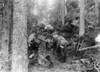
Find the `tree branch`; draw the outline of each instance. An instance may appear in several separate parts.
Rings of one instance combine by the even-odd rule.
[[[97,45],[88,47],[82,48],[81,48],[77,51],[89,50],[87,49],[99,48],[100,46],[100,45]]]

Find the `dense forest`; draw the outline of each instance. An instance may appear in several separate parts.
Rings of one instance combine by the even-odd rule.
[[[0,72],[48,72],[46,71],[53,72],[100,72],[100,0],[0,0]]]

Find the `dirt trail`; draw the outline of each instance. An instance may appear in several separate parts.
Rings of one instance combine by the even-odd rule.
[[[50,69],[42,67],[31,67],[29,70],[29,72],[81,72],[79,69],[79,65],[77,64],[70,65],[66,63],[62,63],[64,64],[56,65],[52,68]]]

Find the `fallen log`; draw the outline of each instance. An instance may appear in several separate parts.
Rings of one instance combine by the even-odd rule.
[[[88,50],[89,49],[100,48],[100,45],[96,45],[94,46],[86,47],[78,49],[78,51]]]

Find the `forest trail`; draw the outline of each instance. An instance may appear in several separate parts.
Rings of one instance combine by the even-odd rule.
[[[70,70],[69,71],[67,67],[65,68],[59,66],[51,69],[41,68],[43,67],[36,68],[32,67],[34,68],[31,68],[29,72],[79,72],[81,71]]]
[[[52,68],[46,68],[41,66],[37,67],[35,67],[35,66],[30,68],[29,71],[30,72],[82,72],[79,70],[80,68],[79,64],[73,64],[61,63],[63,64],[56,65]],[[77,70],[76,71],[76,69],[77,69]]]

